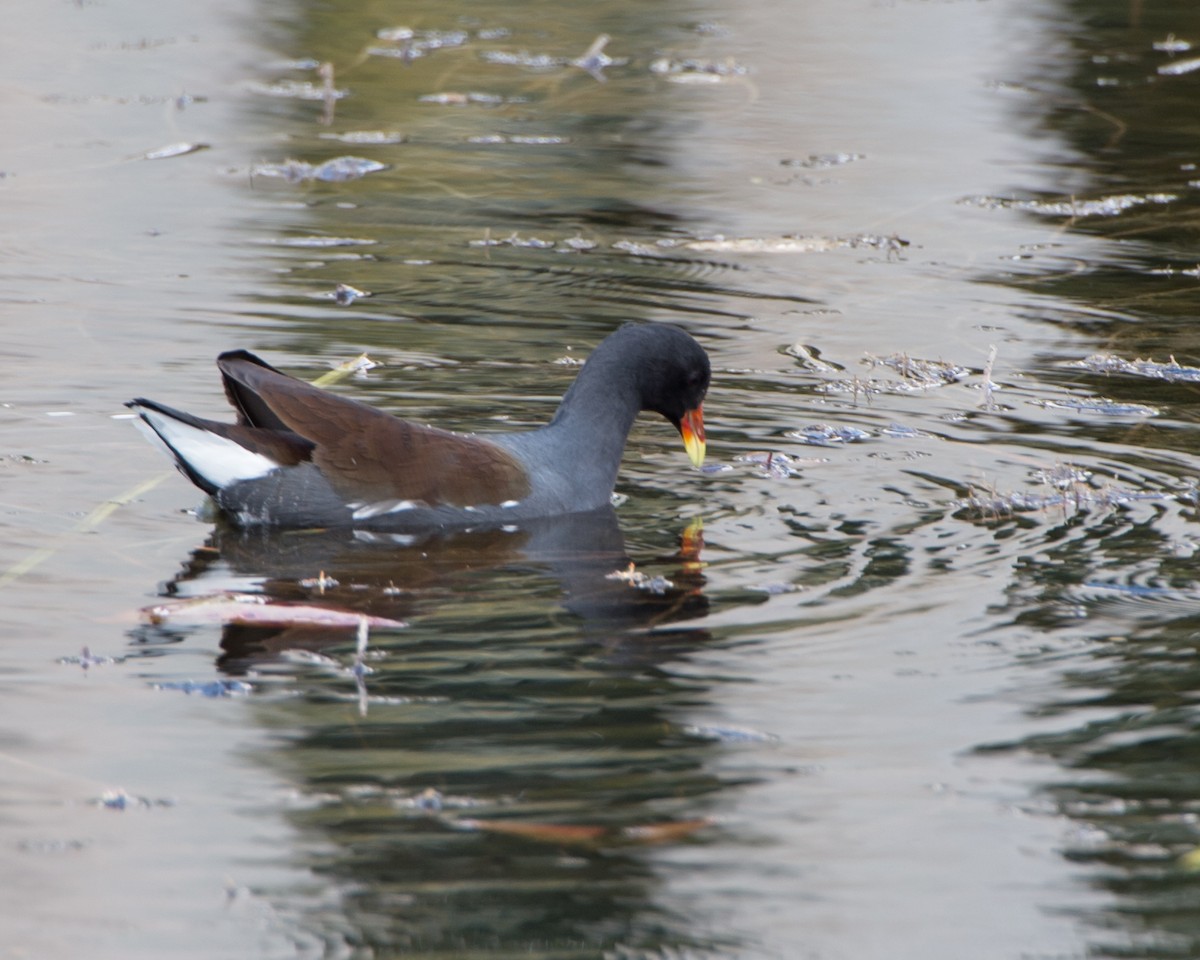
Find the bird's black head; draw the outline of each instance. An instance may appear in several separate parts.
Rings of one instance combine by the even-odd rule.
[[[661,414],[681,432],[689,456],[698,467],[703,462],[705,442],[702,407],[711,379],[711,365],[706,352],[698,342],[684,331],[669,324],[628,324],[609,337],[605,345],[610,343],[625,357],[641,397],[640,409]]]
[[[643,371],[641,377],[643,409],[659,413],[678,426],[685,414],[700,407],[706,395],[711,379],[711,366],[706,352],[691,336],[676,327],[660,324],[637,327],[648,337],[642,357]]]

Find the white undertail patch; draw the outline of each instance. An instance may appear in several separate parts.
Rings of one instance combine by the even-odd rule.
[[[279,464],[265,456],[246,449],[235,442],[173,418],[154,409],[135,407],[141,418],[135,422],[141,430],[160,446],[165,447],[173,458],[186,464],[188,468],[219,490],[237,483],[260,478],[279,468]]]

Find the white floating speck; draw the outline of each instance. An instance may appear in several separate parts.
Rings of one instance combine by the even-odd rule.
[[[203,143],[179,142],[149,151],[141,155],[140,159],[149,160],[166,159],[185,155],[206,149],[210,145]]]
[[[1163,41],[1155,41],[1152,45],[1153,49],[1157,51],[1172,53],[1184,52],[1191,49],[1192,45],[1189,41],[1177,38],[1171,32]]]
[[[1175,61],[1162,65],[1157,68],[1158,75],[1168,75],[1172,76],[1186,74],[1200,69],[1200,58],[1190,58],[1188,59]]]

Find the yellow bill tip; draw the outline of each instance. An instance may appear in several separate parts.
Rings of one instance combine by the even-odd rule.
[[[698,406],[685,414],[681,420],[679,429],[682,437],[685,449],[693,465],[699,468],[704,462],[706,449],[705,430],[703,421],[702,408]]]

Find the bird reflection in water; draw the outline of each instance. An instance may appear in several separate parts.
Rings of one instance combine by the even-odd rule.
[[[253,679],[257,723],[287,734],[254,754],[253,763],[274,769],[298,799],[276,811],[299,829],[291,859],[324,879],[326,911],[284,892],[269,894],[275,914],[306,936],[379,948],[454,953],[472,945],[521,956],[536,941],[548,956],[576,955],[581,943],[604,949],[669,944],[691,950],[712,948],[717,935],[668,918],[655,902],[659,880],[643,854],[647,846],[707,843],[718,829],[712,818],[722,795],[745,780],[718,767],[724,744],[690,727],[706,710],[712,678],[672,667],[709,642],[699,530],[688,528],[660,555],[636,559],[651,578],[637,584],[614,511],[608,509],[523,526],[397,543],[349,532],[216,529],[166,589],[175,598],[254,588],[280,604],[301,603],[408,622],[408,629],[371,631],[365,700],[358,701],[350,675],[357,629],[295,624],[222,626],[219,667],[226,676]],[[306,670],[296,651],[335,660],[341,670]]]
[[[337,530],[242,529],[221,524],[166,586],[167,596],[184,598],[251,588],[270,603],[298,604],[396,621],[460,614],[464,605],[496,627],[526,600],[525,617],[540,604],[550,617],[564,610],[578,619],[579,636],[613,662],[656,660],[670,655],[670,649],[704,642],[701,630],[662,627],[702,619],[707,611],[700,560],[702,541],[698,523],[682,531],[675,553],[642,561],[660,575],[635,574],[614,510],[608,509],[505,528],[422,537]],[[228,675],[242,675],[293,651],[317,653],[354,642],[354,627],[312,622],[299,615],[291,623],[226,622],[222,629],[220,669]],[[386,633],[375,637],[372,645],[387,644]]]

